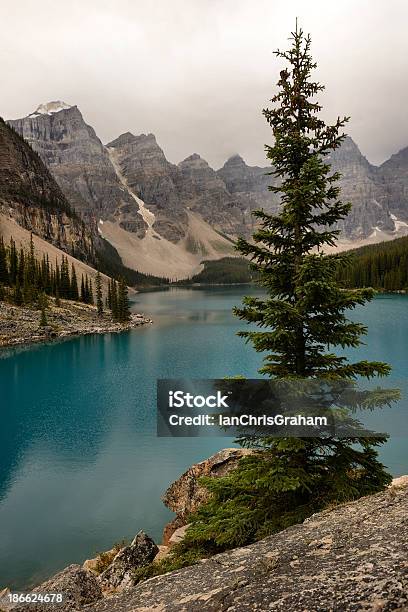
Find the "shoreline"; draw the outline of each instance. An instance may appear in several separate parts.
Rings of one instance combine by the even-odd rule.
[[[110,313],[104,312],[102,316],[97,315],[96,306],[61,299],[61,306],[57,307],[53,300],[47,310],[47,325],[40,326],[40,314],[38,310],[24,306],[17,306],[4,302],[0,302],[0,350],[34,345],[54,342],[86,335],[112,333],[119,333],[130,330],[143,325],[151,324],[152,320],[139,313],[132,313],[129,322],[121,323],[113,320]]]

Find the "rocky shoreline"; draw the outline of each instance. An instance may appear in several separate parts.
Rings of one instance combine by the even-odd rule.
[[[221,477],[237,467],[239,459],[251,451],[227,447],[208,459],[192,466],[169,487],[162,498],[166,506],[177,514],[164,530],[162,545],[158,545],[142,531],[138,532],[130,544],[123,543],[80,565],[71,565],[32,590],[31,594],[53,592],[64,593],[63,603],[53,605],[40,603],[8,604],[9,589],[0,590],[0,611],[43,612],[53,609],[63,612],[131,612],[151,610],[203,610],[203,604],[206,610],[273,610],[289,612],[303,610],[403,610],[408,605],[407,532],[403,528],[408,507],[408,476],[397,477],[385,491],[317,513],[303,522],[249,546],[228,551],[189,567],[154,577],[140,583],[134,580],[134,570],[162,560],[183,537],[188,524],[188,514],[208,499],[208,491],[198,482],[201,476]]]
[[[56,306],[54,299],[50,298],[46,313],[47,324],[40,326],[41,312],[38,310],[24,306],[15,306],[6,302],[0,301],[0,348],[20,346],[48,342],[71,337],[83,335],[109,333],[117,333],[129,330],[153,322],[142,314],[132,314],[128,323],[115,322],[107,311],[98,317],[96,306],[65,300],[60,300],[60,306]]]

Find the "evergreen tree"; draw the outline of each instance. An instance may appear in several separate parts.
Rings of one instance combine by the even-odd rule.
[[[115,320],[117,319],[119,315],[118,310],[118,290],[116,281],[113,278],[111,281],[111,308],[112,316]]]
[[[89,279],[88,288],[88,303],[90,304],[94,304],[93,291],[92,281],[93,280]],[[87,279],[88,281],[88,278]]]
[[[296,27],[290,50],[276,54],[289,63],[281,72],[276,95],[272,98],[273,108],[264,110],[263,114],[272,129],[274,144],[265,148],[279,186],[269,188],[280,196],[282,206],[278,215],[273,215],[261,210],[254,213],[260,224],[251,241],[239,239],[238,250],[251,260],[267,298],[245,297],[243,307],[235,309],[235,314],[241,319],[260,328],[239,333],[259,351],[267,354],[260,372],[274,379],[326,379],[336,381],[387,375],[391,368],[385,363],[364,361],[353,362],[328,350],[332,346],[357,347],[366,327],[347,319],[346,311],[372,298],[372,290],[342,290],[336,279],[339,268],[348,264],[350,258],[345,254],[325,255],[321,248],[335,245],[338,232],[332,227],[347,216],[351,204],[339,200],[338,173],[332,174],[326,157],[340,145],[344,137],[341,131],[348,118],[338,119],[334,125],[326,125],[319,115],[321,108],[315,97],[324,87],[311,79],[315,66],[310,53],[310,38]],[[205,483],[211,493],[210,501],[189,518],[193,525],[187,532],[184,546],[213,552],[253,541],[300,521],[329,504],[336,503],[381,490],[392,480],[377,459],[376,445],[383,443],[387,438],[374,436],[342,438],[333,437],[305,438],[242,435],[239,441],[260,451],[241,460],[237,470],[221,479],[207,479]]]
[[[7,285],[9,281],[8,265],[7,258],[7,252],[5,247],[4,242],[2,237],[0,237],[0,285]]]
[[[33,237],[31,236],[28,249],[21,248],[17,251],[16,244],[11,237],[8,249],[0,236],[0,283],[3,289],[1,294],[4,299],[8,299],[19,305],[23,303],[29,304],[40,303],[42,294],[55,296],[59,304],[61,298],[78,300],[78,290],[76,270],[74,265],[71,266],[71,278],[69,271],[68,258],[63,255],[60,266],[56,258],[54,269],[50,264],[48,255],[43,255],[41,259],[37,259],[34,244]],[[90,302],[92,298],[92,287],[88,286],[85,298]],[[10,290],[5,290],[4,288],[9,286]]]
[[[108,291],[106,301],[106,306],[110,309],[112,309],[112,303],[111,286],[111,282],[109,279],[108,286]]]
[[[130,320],[130,309],[128,297],[128,289],[125,281],[122,276],[119,280],[117,295],[117,320],[121,322],[126,322]]]
[[[282,206],[281,214],[274,216],[262,210],[254,212],[262,227],[253,233],[254,243],[241,239],[237,242],[240,253],[250,257],[263,285],[269,294],[269,299],[246,298],[243,308],[234,310],[240,318],[263,327],[272,327],[271,331],[241,331],[241,336],[252,342],[257,351],[268,352],[261,372],[275,377],[294,376],[328,376],[346,378],[361,376],[369,377],[389,374],[389,365],[376,362],[348,363],[346,358],[326,352],[326,347],[338,345],[352,347],[359,346],[361,335],[367,331],[362,324],[349,322],[344,312],[371,299],[374,293],[370,290],[342,290],[336,279],[336,271],[349,263],[349,256],[344,254],[326,255],[321,251],[323,246],[334,246],[339,232],[332,227],[347,216],[352,204],[339,201],[340,188],[336,184],[341,175],[332,172],[324,158],[340,145],[345,136],[339,132],[349,118],[338,119],[334,125],[327,126],[318,114],[322,107],[313,99],[324,87],[311,79],[311,72],[316,66],[310,54],[310,36],[304,37],[301,29],[293,33],[293,47],[287,52],[277,52],[277,56],[289,61],[289,69],[282,70],[278,84],[279,90],[272,100],[275,108],[262,111],[275,137],[274,145],[266,147],[268,157],[273,167],[271,173],[280,180],[279,186],[269,188],[280,195]]]
[[[24,280],[25,264],[25,256],[23,248],[21,246],[20,251],[18,256],[17,254],[18,270],[17,275],[20,285],[20,286],[24,284]]]
[[[338,272],[338,278],[344,286],[351,287],[372,287],[379,290],[394,291],[406,291],[408,288],[408,237],[403,237],[392,241],[361,247],[350,252],[350,266],[341,268]]]
[[[83,273],[81,276],[81,281],[80,298],[81,302],[86,303],[86,291],[84,279]]]
[[[77,278],[75,269],[74,264],[72,264],[71,273],[71,292],[70,290],[71,295],[71,299],[77,301],[79,298],[78,286],[77,282]]]
[[[96,280],[96,302],[98,315],[101,316],[103,313],[103,304],[102,291],[101,278],[99,270],[97,271]]]
[[[64,256],[62,256],[60,270],[60,281],[59,285],[60,293],[61,297],[65,299],[71,299],[71,282],[69,274],[68,259]]]
[[[89,304],[90,302],[90,293],[89,280],[87,275],[86,274],[85,281],[85,303]]]
[[[33,239],[33,236],[34,235],[30,234],[30,240],[29,251],[27,261],[27,272],[32,284],[35,284],[36,276],[36,267],[37,269],[36,262],[35,251]]]
[[[44,286],[47,293],[51,294],[52,292],[52,288],[51,269],[48,254],[47,254],[45,258],[44,269]]]
[[[61,281],[60,268],[58,264],[58,260],[56,258],[55,264],[54,283],[54,292],[58,291],[59,295],[60,298],[61,296]]]
[[[41,293],[38,300],[41,313],[39,325],[43,327],[48,325],[47,316],[46,317],[47,299],[45,293]]]
[[[9,276],[10,286],[14,286],[16,283],[18,272],[18,259],[16,247],[14,240],[10,237],[9,258]]]

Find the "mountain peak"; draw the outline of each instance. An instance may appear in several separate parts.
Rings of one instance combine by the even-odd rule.
[[[119,147],[134,143],[137,144],[143,143],[147,143],[152,145],[158,147],[157,142],[155,137],[153,133],[145,134],[141,134],[136,136],[129,131],[122,134],[118,137],[106,145],[108,148],[112,148]]]
[[[29,115],[29,117],[34,118],[40,115],[44,115],[45,114],[49,115],[60,112],[60,111],[65,110],[72,108],[72,105],[67,104],[67,103],[60,100],[52,101],[44,104],[40,104],[34,112]]]
[[[186,158],[178,164],[181,168],[190,166],[203,167],[207,167],[209,166],[207,161],[202,158],[199,154],[195,153]]]
[[[193,153],[193,154],[189,156],[182,161],[189,161],[200,160],[201,158],[199,154],[195,153]]]
[[[224,167],[227,166],[246,165],[245,160],[239,154],[235,154],[230,157],[227,160],[224,165]]]

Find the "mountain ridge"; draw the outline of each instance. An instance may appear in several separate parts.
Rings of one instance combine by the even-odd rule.
[[[203,220],[204,234],[214,232],[232,241],[239,235],[250,237],[254,229],[253,209],[261,208],[273,214],[279,209],[279,196],[269,190],[269,186],[278,184],[269,167],[249,166],[240,154],[233,155],[216,171],[199,153],[193,153],[177,164],[170,163],[153,133],[135,135],[128,130],[104,145],[92,127],[85,122],[79,109],[58,100],[38,107],[32,115],[8,122],[24,136],[45,162],[74,208],[92,223],[108,223],[115,231],[117,248],[126,243],[141,244],[153,232],[157,241],[163,240],[178,246],[187,260],[192,231],[192,218]],[[402,150],[380,166],[374,166],[363,156],[356,143],[348,136],[340,148],[333,152],[328,160],[341,175],[342,200],[351,200],[353,205],[350,215],[338,227],[346,247],[398,237],[408,233],[408,155]],[[206,260],[206,249],[200,247],[200,236],[193,235],[192,241]],[[218,255],[216,247],[211,257],[225,256],[224,245]],[[149,246],[158,255],[154,240]],[[151,227],[145,219],[152,219]]]

